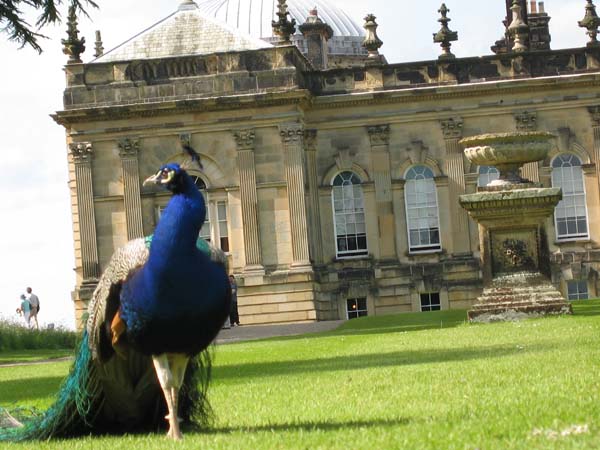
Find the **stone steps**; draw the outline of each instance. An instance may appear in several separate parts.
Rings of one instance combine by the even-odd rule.
[[[560,292],[542,274],[526,272],[522,273],[500,276],[492,281],[492,285],[486,288],[474,306],[468,311],[469,320],[479,320],[485,317],[491,320],[502,320],[501,316],[511,316],[510,312],[519,315],[530,315],[563,314],[572,312],[571,305],[565,300]]]

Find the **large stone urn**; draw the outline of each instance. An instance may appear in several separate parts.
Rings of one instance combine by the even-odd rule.
[[[521,315],[563,314],[571,312],[571,306],[550,282],[549,254],[544,224],[562,197],[561,188],[544,188],[520,177],[519,170],[523,164],[544,159],[551,148],[554,135],[544,132],[519,132],[480,135],[464,138],[460,142],[465,149],[465,155],[473,164],[497,167],[500,173],[499,179],[479,188],[477,193],[460,196],[460,204],[479,225],[480,249],[484,286],[483,294],[468,313],[469,319],[473,321],[487,321],[509,319]]]

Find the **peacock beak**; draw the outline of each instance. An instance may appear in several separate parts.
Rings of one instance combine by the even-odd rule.
[[[151,176],[144,180],[143,185],[144,186],[146,186],[152,184],[160,184],[161,182],[160,177],[162,173],[159,170],[159,172]]]

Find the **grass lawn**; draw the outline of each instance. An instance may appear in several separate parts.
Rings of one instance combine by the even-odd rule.
[[[91,438],[36,444],[36,448],[67,449],[89,448],[142,449],[184,448],[305,449],[333,448],[346,449],[595,449],[600,448],[600,301],[576,302],[574,316],[482,325],[465,324],[465,311],[447,311],[367,318],[350,321],[336,331],[322,334],[231,344],[217,347],[210,397],[217,416],[211,428],[202,433],[188,431],[182,443],[170,443],[162,435]],[[62,362],[40,366],[0,368],[0,406],[25,405],[47,407],[70,363]],[[32,448],[30,444],[5,445],[6,448]]]
[[[13,350],[0,352],[0,365],[4,364],[19,363],[32,362],[50,359],[54,359],[66,357],[73,355],[73,351],[65,349],[59,350],[54,350],[40,349],[38,350]]]

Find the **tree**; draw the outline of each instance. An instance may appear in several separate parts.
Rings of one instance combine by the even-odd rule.
[[[46,37],[38,31],[46,25],[61,22],[61,15],[58,9],[64,0],[0,0],[0,30],[8,34],[8,39],[20,44],[22,48],[28,45],[40,53],[43,52],[38,40]],[[90,6],[96,8],[99,6],[92,0],[70,0],[70,3],[78,14],[89,15],[84,7]],[[40,13],[36,23],[34,28],[23,18],[22,6],[33,8]]]

